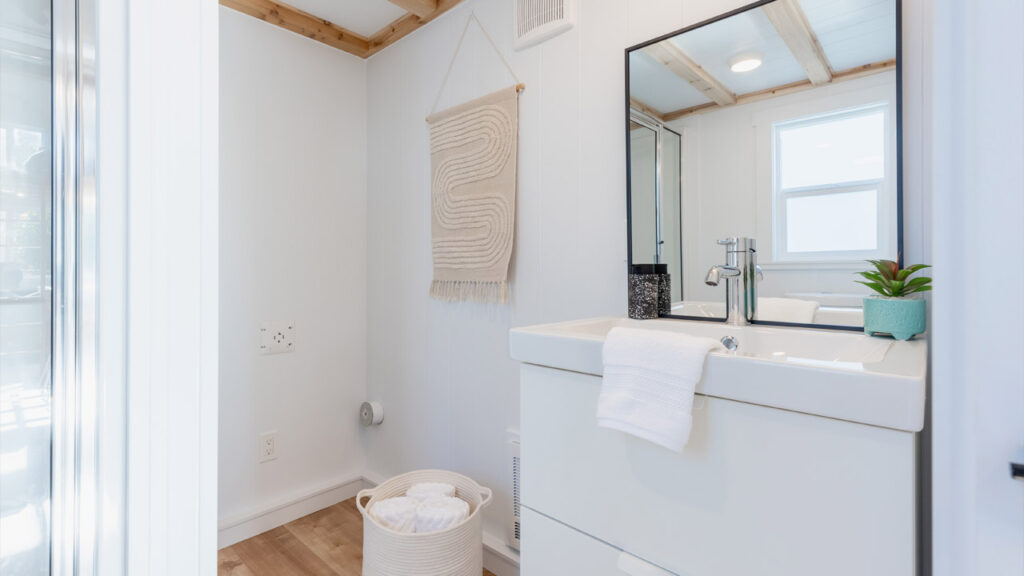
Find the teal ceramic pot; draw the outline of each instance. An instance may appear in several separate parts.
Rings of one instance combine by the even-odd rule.
[[[910,340],[913,336],[925,332],[927,316],[926,301],[922,299],[890,298],[869,297],[864,299],[864,332],[870,335],[889,334],[898,340]]]

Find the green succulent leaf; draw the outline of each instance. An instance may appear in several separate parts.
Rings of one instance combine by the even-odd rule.
[[[877,292],[882,295],[887,295],[887,291],[881,284],[873,282],[855,281],[869,287]]]
[[[871,263],[875,268],[878,272],[880,274],[884,276],[886,274],[887,268],[883,264],[881,260],[868,260],[867,262]]]
[[[900,271],[897,275],[897,280],[906,280],[909,276],[918,271],[925,268],[929,268],[931,266],[921,264],[917,264],[906,268]]]
[[[876,269],[856,273],[867,281],[856,280],[856,282],[865,285],[881,295],[891,297],[902,297],[916,292],[931,291],[932,278],[926,277],[921,277],[910,279],[911,275],[923,269],[932,267],[924,264],[915,264],[902,269],[896,261],[881,259],[879,260],[866,260]]]
[[[889,260],[868,260],[868,262],[872,263],[879,272],[886,280],[894,280],[900,268],[896,262]]]
[[[857,273],[864,278],[871,281],[886,285],[888,284],[888,280],[887,280],[880,274],[876,272],[865,271]]]

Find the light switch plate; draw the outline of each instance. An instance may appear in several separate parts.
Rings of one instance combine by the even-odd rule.
[[[276,354],[292,352],[295,348],[295,332],[294,323],[290,322],[265,323],[260,329],[260,338],[259,347],[261,354]]]

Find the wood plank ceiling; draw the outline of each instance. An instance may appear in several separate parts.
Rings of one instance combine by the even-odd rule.
[[[284,3],[271,0],[219,0],[221,5],[254,17],[362,58],[368,58],[428,23],[458,4],[462,0],[387,0],[393,4],[407,11],[407,14],[395,20],[369,37],[357,33],[331,22]]]
[[[726,106],[738,105],[805,90],[831,83],[858,78],[895,68],[897,60],[893,59],[867,64],[846,70],[834,71],[831,66],[819,40],[797,0],[778,0],[760,7],[799,64],[803,69],[807,79],[746,94],[735,95],[720,81],[694,61],[669,39],[642,49],[661,65],[700,91],[711,101],[687,108],[662,113],[634,97],[630,99],[633,108],[663,122],[667,122],[692,114],[704,112]]]

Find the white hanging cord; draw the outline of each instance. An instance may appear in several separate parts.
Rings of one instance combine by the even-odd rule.
[[[430,112],[431,115],[435,113],[444,90],[471,23],[475,21],[495,52],[496,52],[518,85],[516,87],[518,93],[525,89],[525,85],[521,82],[508,61],[499,49],[493,39],[476,16],[474,10],[468,18],[459,40],[456,48],[434,102]]]

